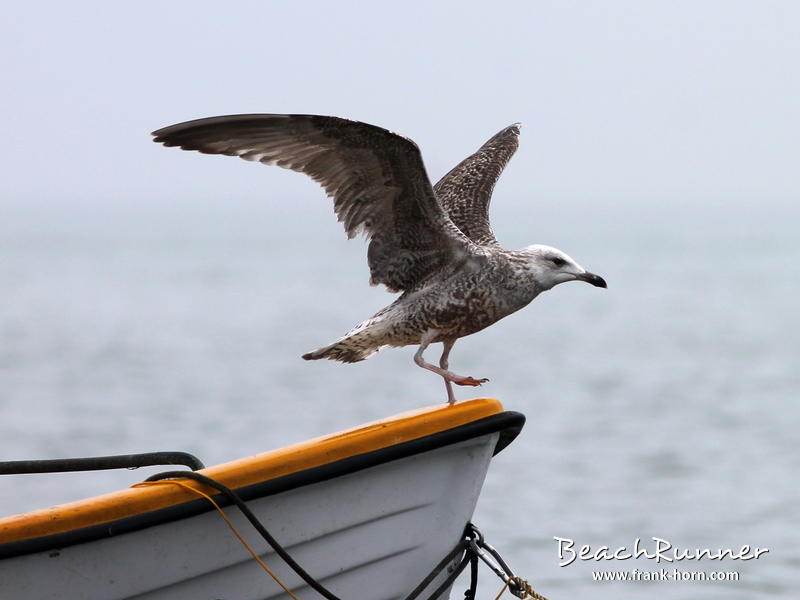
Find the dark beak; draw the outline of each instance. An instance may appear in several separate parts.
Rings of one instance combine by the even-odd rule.
[[[606,281],[601,277],[595,274],[589,272],[585,272],[575,277],[579,280],[587,282],[596,287],[607,288]]]

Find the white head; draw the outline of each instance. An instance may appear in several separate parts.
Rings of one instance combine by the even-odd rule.
[[[577,280],[586,282],[598,287],[607,288],[606,282],[603,278],[584,269],[565,253],[553,247],[538,244],[524,248],[522,252],[531,259],[526,265],[543,291],[550,289],[560,283]]]

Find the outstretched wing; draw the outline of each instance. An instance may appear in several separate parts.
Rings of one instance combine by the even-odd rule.
[[[497,246],[498,243],[491,229],[488,211],[494,186],[506,165],[518,147],[518,140],[521,125],[517,123],[505,128],[490,139],[476,152],[461,162],[449,172],[434,186],[434,190],[444,209],[454,223],[469,239],[481,246]]]
[[[341,118],[310,115],[285,115],[251,114],[214,117],[191,121],[163,128],[153,132],[156,142],[209,154],[223,154],[282,167],[306,174],[322,185],[334,201],[335,211],[349,238],[363,232],[371,239],[368,256],[372,284],[383,283],[392,291],[410,289],[436,271],[464,256],[472,253],[475,247],[450,220],[433,191],[425,170],[419,149],[413,142],[382,128]]]

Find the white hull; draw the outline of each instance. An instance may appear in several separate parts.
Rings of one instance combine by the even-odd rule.
[[[304,569],[342,600],[387,600],[404,598],[459,541],[465,524],[471,519],[487,469],[501,433],[495,431],[326,479],[249,499],[247,504],[264,525]],[[168,519],[146,527],[83,542],[14,556],[0,560],[0,597],[9,599],[70,600],[198,600],[202,599],[255,600],[290,599],[249,554],[216,511],[206,507],[200,514]],[[223,509],[268,566],[302,600],[318,600],[321,596],[306,585],[267,545],[235,506]],[[447,575],[445,570],[426,591],[429,595]]]

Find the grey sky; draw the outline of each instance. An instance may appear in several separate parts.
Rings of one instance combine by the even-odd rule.
[[[188,202],[245,196],[269,189],[288,196],[313,190],[301,176],[258,168],[236,160],[170,151],[150,142],[149,131],[179,121],[220,114],[246,112],[303,112],[340,115],[381,125],[414,139],[421,147],[432,178],[437,178],[501,127],[520,120],[524,126],[521,148],[498,189],[510,199],[539,199],[570,202],[692,202],[702,200],[789,202],[799,196],[800,2],[654,2],[559,2],[439,3],[290,2],[46,2],[5,4],[0,46],[4,86],[1,202],[39,205],[159,203],[179,195]]]

